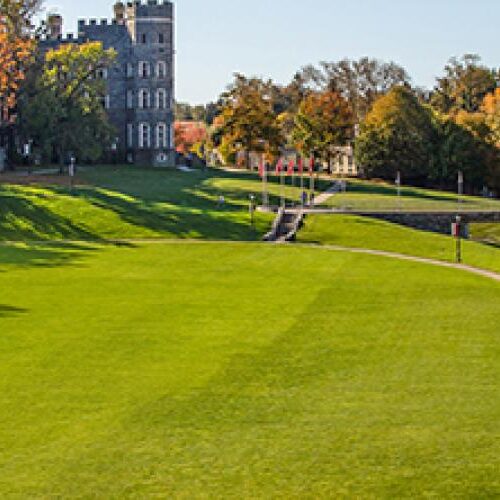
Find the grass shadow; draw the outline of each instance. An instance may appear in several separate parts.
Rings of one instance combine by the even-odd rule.
[[[23,313],[27,313],[28,311],[27,309],[9,306],[1,304],[0,305],[0,318],[19,315]]]

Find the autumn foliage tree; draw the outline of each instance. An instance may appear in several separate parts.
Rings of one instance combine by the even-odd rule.
[[[25,77],[27,68],[31,60],[35,45],[31,35],[31,18],[39,4],[39,0],[0,0],[0,124],[9,124],[12,120],[12,112],[15,108],[16,100],[21,84]]]
[[[431,99],[432,105],[441,112],[446,113],[456,113],[460,111],[473,112],[479,111],[486,95],[496,89],[498,76],[495,71],[481,64],[481,58],[473,54],[466,54],[460,59],[452,58],[445,67],[445,75],[438,80]]]
[[[313,154],[329,162],[335,155],[338,148],[345,145],[354,138],[354,116],[348,101],[336,92],[327,90],[323,92],[312,93],[303,100],[296,115],[294,129],[292,133],[293,140],[298,150],[306,154]]]
[[[399,170],[406,180],[416,180],[426,178],[433,167],[432,163],[435,158],[436,131],[431,110],[421,105],[412,90],[405,86],[394,87],[386,96],[377,99],[361,128],[361,132],[356,142],[356,158],[358,163],[363,169],[367,176],[394,179]]]
[[[219,149],[226,158],[232,158],[238,152],[244,152],[246,166],[250,167],[250,152],[256,152],[271,155],[276,154],[283,142],[281,131],[273,105],[273,85],[269,82],[265,82],[257,78],[250,78],[237,74],[234,82],[222,97],[222,110],[217,119],[217,134],[220,144]]]
[[[207,129],[205,124],[201,122],[175,122],[175,145],[177,153],[185,154],[192,152],[194,148],[203,144],[207,138]]]

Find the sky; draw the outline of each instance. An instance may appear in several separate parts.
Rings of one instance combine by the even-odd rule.
[[[487,66],[500,67],[500,53],[497,46],[500,9],[499,0],[259,0],[179,0],[175,2],[176,16],[176,92],[178,100],[198,104],[215,100],[231,81],[235,72],[269,78],[281,83],[289,82],[296,71],[307,64],[366,56],[399,63],[406,68],[416,86],[432,87],[450,57],[470,53],[479,54]],[[78,18],[111,18],[114,0],[87,0],[83,3],[72,0],[45,0],[45,7],[56,10],[64,16],[65,32],[76,32]]]

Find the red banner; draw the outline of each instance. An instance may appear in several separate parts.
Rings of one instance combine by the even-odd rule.
[[[277,163],[276,166],[276,175],[280,175],[283,169],[283,160],[280,158]]]
[[[288,166],[288,170],[287,174],[289,175],[293,175],[294,174],[295,164],[294,159],[290,160]]]

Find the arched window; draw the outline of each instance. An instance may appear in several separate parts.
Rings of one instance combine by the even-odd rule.
[[[144,149],[150,148],[151,142],[150,125],[147,123],[141,123],[139,126],[139,148]]]
[[[167,69],[166,63],[163,61],[159,61],[156,66],[156,74],[158,78],[164,78],[166,77]]]
[[[139,99],[139,103],[138,104],[140,109],[148,109],[150,106],[150,94],[149,90],[145,89],[141,89],[138,95]]]
[[[132,90],[128,90],[127,93],[127,108],[129,109],[133,109],[134,107],[134,93]]]
[[[156,93],[156,108],[159,109],[166,109],[167,107],[167,93],[165,89],[158,89]]]
[[[157,149],[165,149],[167,146],[167,127],[165,123],[162,122],[157,124],[156,129],[156,145]]]
[[[145,61],[140,61],[138,66],[139,76],[139,77],[144,78],[148,78],[150,75],[150,66],[149,62]]]

